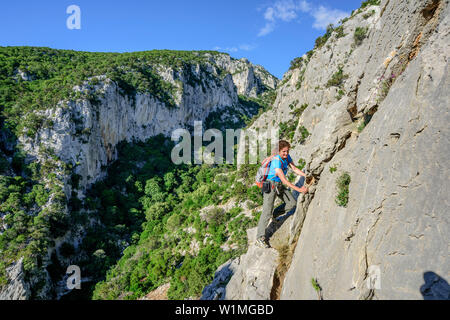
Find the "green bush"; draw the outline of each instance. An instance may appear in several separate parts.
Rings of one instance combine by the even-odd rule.
[[[367,19],[372,16],[376,13],[375,10],[372,10],[367,13],[362,16],[364,17],[362,18]]]
[[[69,176],[73,189],[79,187],[81,177],[73,172],[77,164],[64,164],[49,150],[40,149],[46,154],[46,162],[27,164],[25,153],[17,150],[10,165],[4,156],[0,156],[0,173],[16,173],[16,177],[0,176],[0,210],[8,229],[0,235],[0,250],[3,261],[15,261],[20,255],[24,255],[24,268],[27,277],[42,271],[48,249],[54,245],[54,238],[83,229],[85,236],[77,250],[68,242],[61,245],[59,252],[82,268],[85,275],[97,283],[93,293],[93,298],[112,299],[136,299],[163,283],[171,281],[173,289],[169,296],[179,298],[199,295],[205,284],[211,280],[218,266],[230,258],[239,255],[246,247],[246,228],[257,222],[257,217],[251,219],[240,214],[240,207],[223,214],[216,214],[209,225],[198,216],[204,206],[222,204],[230,198],[249,199],[256,204],[263,204],[260,189],[252,185],[257,166],[245,168],[238,173],[235,166],[175,166],[168,160],[173,143],[164,136],[156,136],[144,142],[120,143],[117,147],[118,159],[107,167],[107,177],[90,187],[84,200],[77,199],[75,191],[68,203],[54,168],[60,168]],[[52,126],[48,120],[39,116],[41,110],[54,107],[60,100],[84,98],[96,103],[102,98],[91,93],[73,93],[73,86],[81,84],[89,77],[104,74],[117,82],[121,94],[128,95],[130,99],[138,92],[149,93],[170,107],[174,88],[151,70],[156,64],[171,66],[188,77],[188,83],[202,85],[189,71],[191,63],[199,63],[202,67],[208,58],[203,52],[154,51],[129,54],[101,53],[97,54],[45,48],[0,48],[0,104],[5,121],[5,128],[10,128],[16,135],[27,131],[32,136],[41,126]],[[253,109],[266,111],[271,108],[276,98],[276,90],[271,90],[258,97],[245,100],[240,96],[238,100]],[[199,241],[200,251],[197,256],[181,255],[181,249],[187,250],[194,238]],[[34,81],[15,81],[11,78],[18,67],[31,75]],[[72,115],[79,135],[89,135],[89,129],[83,127],[79,115]],[[239,249],[226,252],[219,247],[233,236]],[[53,265],[48,270],[52,277],[57,273],[57,262],[52,255]],[[226,178],[217,182],[213,179],[220,173],[226,174]],[[227,226],[236,220],[235,229],[231,234]],[[2,270],[4,266],[0,264],[0,287],[4,281]],[[241,177],[245,175],[244,182],[235,183],[236,176]],[[101,82],[94,77],[88,85],[95,85]],[[191,234],[185,229],[192,225],[196,228]],[[203,244],[208,232],[211,238]],[[51,183],[43,184],[43,176]],[[72,211],[66,216],[66,206]],[[52,203],[46,206],[51,197]]]
[[[336,197],[336,202],[339,206],[346,207],[347,207],[349,196],[349,187],[351,180],[350,175],[346,172],[345,172],[337,179],[336,184],[337,185],[338,193]]]
[[[297,166],[301,171],[305,166],[306,164],[306,162],[303,158],[299,158]]]
[[[340,38],[345,37],[346,34],[344,33],[344,29],[343,25],[341,25],[337,27],[333,30],[336,32],[336,38]]]
[[[304,111],[309,106],[307,105],[309,104],[305,103],[303,104],[298,108],[291,112],[292,115],[298,118],[301,116]]]
[[[24,197],[24,201],[30,206],[32,206],[34,202],[35,203],[40,207],[47,203],[49,197],[49,193],[44,189],[44,186],[40,185],[34,185],[31,192],[25,195]]]
[[[297,81],[296,84],[296,90],[299,90],[301,87],[304,80],[304,75],[306,70],[306,66],[305,68],[301,70]]]
[[[246,184],[249,185],[250,183],[250,185],[254,183],[254,179],[258,170],[260,165],[258,164],[242,164],[238,172],[239,177],[244,178]]]
[[[343,66],[341,65],[338,66],[338,71],[336,71],[328,81],[326,86],[328,88],[332,86],[341,87],[344,81],[344,80],[348,79],[349,76],[343,72]]]
[[[290,66],[289,70],[291,70],[301,67],[303,62],[303,58],[301,57],[297,57],[295,58],[290,62]]]
[[[354,42],[356,46],[361,45],[363,41],[366,37],[367,35],[368,27],[356,27],[354,34]]]
[[[166,225],[167,229],[170,231],[174,231],[179,227],[181,226],[182,222],[182,218],[180,215],[176,214],[174,214],[167,220]]]
[[[0,264],[0,289],[7,285],[8,281],[6,274],[6,269],[4,265],[2,264]]]
[[[289,75],[284,79],[283,80],[282,82],[281,80],[280,87],[285,85],[289,80],[290,82],[291,77],[292,79],[292,75],[293,74]]]
[[[364,129],[366,125],[366,124],[363,120],[360,125],[359,125],[357,129],[360,134]]]
[[[1,153],[0,156],[0,174],[4,174],[9,168],[9,163],[7,159]]]
[[[211,281],[218,266],[231,257],[239,255],[246,247],[246,229],[257,222],[256,217],[251,219],[241,215],[242,208],[236,207],[227,212],[216,207],[206,213],[206,221],[201,220],[199,212],[202,208],[209,205],[215,206],[225,203],[229,198],[249,200],[254,204],[262,205],[262,196],[259,188],[253,185],[255,172],[259,165],[241,166],[238,172],[234,166],[193,166],[177,167],[173,166],[160,170],[151,166],[136,166],[143,160],[157,164],[164,162],[155,160],[164,149],[170,152],[170,148],[164,147],[164,141],[142,144],[137,148],[131,144],[118,147],[119,159],[108,169],[122,174],[110,174],[103,184],[98,184],[90,190],[90,197],[94,199],[104,195],[104,190],[112,190],[113,199],[102,201],[100,211],[106,213],[101,216],[102,223],[107,227],[103,230],[89,231],[82,247],[91,255],[97,250],[103,249],[110,262],[106,278],[95,286],[93,295],[94,299],[116,299],[124,292],[128,292],[127,299],[135,299],[140,297],[164,283],[171,282],[171,289],[169,293],[170,299],[182,299],[199,296],[205,284]],[[133,243],[125,250],[121,258],[119,249],[111,244],[129,233]],[[194,239],[200,243],[200,251],[198,255],[190,255],[189,246]],[[137,215],[144,210],[146,218],[144,223],[138,224],[138,216],[128,222],[130,211]],[[225,252],[220,247],[226,240],[237,245],[238,249]],[[171,188],[175,191],[160,202],[153,194],[165,192]],[[139,199],[137,205],[126,211],[131,198]],[[129,189],[126,198],[119,191],[124,185]],[[101,273],[96,273],[96,279],[103,280]],[[243,178],[243,182],[235,182],[236,177]],[[179,254],[184,250],[188,251],[184,257]],[[139,240],[131,234],[140,233]],[[211,237],[203,244],[207,234]],[[190,233],[185,230],[192,226]],[[137,227],[127,228],[128,224]],[[87,263],[93,268],[92,261]],[[206,257],[206,252],[210,253],[210,257]],[[134,259],[135,253],[139,258]]]
[[[366,7],[374,5],[380,5],[381,1],[382,0],[365,0],[367,1],[363,1],[360,8],[356,10],[353,10],[351,14],[351,16],[352,18],[355,13],[355,15],[361,13]]]
[[[294,120],[292,119],[286,122],[281,122],[279,125],[279,130],[280,138],[282,139],[286,139],[290,141],[292,141],[293,137],[294,137],[298,122],[298,119]]]
[[[300,126],[299,130],[301,134],[301,138],[299,139],[299,143],[304,143],[307,138],[308,136],[309,138],[310,133],[308,131],[304,126]]]
[[[24,152],[22,151],[17,151],[14,155],[12,159],[11,167],[13,168],[16,173],[21,173],[24,168],[25,157],[26,157]]]
[[[334,30],[334,28],[333,24],[329,24],[326,29],[326,33],[322,36],[317,38],[315,41],[315,49],[320,49],[327,42],[331,35]]]
[[[317,292],[321,291],[321,288],[317,281],[317,279],[312,278],[311,281],[311,283],[315,291],[316,290]]]
[[[215,224],[218,225],[223,223],[225,219],[225,213],[224,209],[220,208],[212,208],[207,212],[206,217],[207,222],[211,224]]]
[[[261,190],[255,185],[253,185],[253,186],[247,189],[247,198],[257,205],[262,205],[263,203],[263,198],[261,192]]]
[[[376,5],[380,5],[381,1],[382,0],[365,0],[367,1],[363,1],[360,8],[363,9],[369,6]]]

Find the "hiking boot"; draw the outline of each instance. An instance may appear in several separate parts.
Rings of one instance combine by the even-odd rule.
[[[267,239],[263,237],[256,239],[256,244],[258,247],[265,248],[270,248],[270,246]]]
[[[285,213],[285,208],[286,204],[281,204],[281,205],[274,210],[273,209],[272,215],[273,219],[275,219],[285,214],[286,212]]]
[[[279,220],[277,219],[285,213],[276,213],[275,215],[275,212],[272,216],[273,221],[274,220]]]

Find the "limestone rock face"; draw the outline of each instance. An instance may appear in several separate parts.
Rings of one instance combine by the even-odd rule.
[[[95,182],[105,177],[107,166],[117,158],[117,145],[121,142],[144,141],[155,135],[162,134],[169,137],[175,129],[192,127],[195,121],[204,121],[212,112],[219,111],[221,116],[232,118],[236,111],[251,117],[252,113],[240,104],[238,95],[255,96],[277,85],[278,79],[259,66],[255,66],[246,60],[236,60],[225,54],[202,53],[207,60],[202,63],[191,63],[180,69],[159,65],[150,66],[163,80],[170,83],[176,89],[172,96],[174,103],[169,103],[150,93],[139,93],[130,96],[124,93],[117,83],[103,75],[99,75],[86,80],[82,85],[72,88],[84,95],[96,96],[96,100],[85,98],[60,102],[55,107],[39,112],[51,125],[40,128],[34,137],[22,136],[18,137],[19,142],[29,161],[38,161],[43,164],[49,159],[57,158],[61,162],[72,165],[74,169],[73,173],[80,176],[77,194],[79,199],[84,198],[86,189]],[[26,298],[30,297],[29,284],[25,284],[13,268],[12,278],[6,286],[0,289],[0,297],[5,299]],[[69,176],[58,166],[54,166],[58,177],[61,181],[67,199],[71,197],[72,189]],[[60,284],[51,284],[48,276],[39,295],[42,299],[51,299],[52,295],[48,289]],[[78,235],[67,234],[62,240],[76,244]],[[9,148],[6,137],[0,136],[0,143]],[[55,248],[49,248],[48,259]],[[52,156],[42,150],[52,150]],[[64,292],[62,288],[56,288],[56,292]],[[23,78],[27,76],[23,73],[18,73]],[[70,214],[66,208],[66,214]]]
[[[256,228],[247,230],[249,248],[246,254],[240,257],[239,263],[226,287],[225,300],[269,300],[272,288],[274,272],[278,262],[278,252],[271,248],[267,249],[258,247],[255,243],[256,239]]]
[[[248,241],[249,247],[247,253],[235,259],[232,259],[219,267],[211,284],[205,287],[202,293],[201,300],[269,300],[271,296],[274,272],[278,263],[278,252],[271,248],[267,249],[258,247],[255,243],[256,239],[256,228],[247,230]]]
[[[431,37],[393,86],[368,125],[360,135],[349,139],[347,146],[325,165],[312,202],[309,206],[291,266],[285,280],[281,299],[315,299],[316,294],[310,283],[311,278],[316,278],[323,289],[324,299],[425,299],[426,288],[433,293],[433,285],[450,278],[448,246],[449,222],[448,218],[449,206],[448,202],[450,141],[448,103],[450,82],[447,58],[440,53],[449,52],[449,6],[441,11],[442,19]],[[348,208],[338,207],[334,200],[336,196],[335,181],[342,172],[348,172],[351,177]],[[368,285],[372,270],[377,270],[377,286]],[[448,286],[435,295],[448,298],[450,290]],[[428,272],[440,277],[440,281],[428,280],[425,276]],[[337,171],[330,174],[329,167],[338,167]]]

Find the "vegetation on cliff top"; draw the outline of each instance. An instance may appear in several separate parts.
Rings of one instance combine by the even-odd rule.
[[[138,92],[148,92],[168,106],[174,106],[174,98],[175,86],[168,82],[163,80],[156,70],[159,66],[169,67],[175,70],[185,69],[190,71],[190,64],[199,64],[203,66],[211,56],[222,54],[214,51],[180,51],[160,50],[126,53],[102,53],[82,52],[70,50],[59,50],[41,47],[0,47],[0,113],[5,119],[5,125],[18,135],[23,134],[23,129],[28,129],[24,133],[33,136],[37,129],[44,125],[45,120],[42,116],[36,115],[36,111],[54,107],[60,101],[66,99],[76,99],[83,96],[73,90],[74,86],[81,85],[90,77],[104,75],[117,83],[124,94],[132,96]],[[98,98],[87,93],[84,97],[95,103]],[[93,78],[89,84],[94,85],[99,81]],[[224,71],[217,68],[218,72]]]

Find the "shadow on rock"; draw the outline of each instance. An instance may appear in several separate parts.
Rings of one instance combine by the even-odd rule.
[[[423,274],[425,284],[420,287],[420,291],[425,301],[426,300],[450,300],[450,287],[447,281],[432,271],[428,271]]]
[[[235,259],[231,259],[219,267],[215,274],[214,278],[212,283],[204,288],[202,292],[202,296],[199,300],[224,300],[226,295],[226,287],[229,281],[235,272],[236,269],[239,262],[239,258]]]

